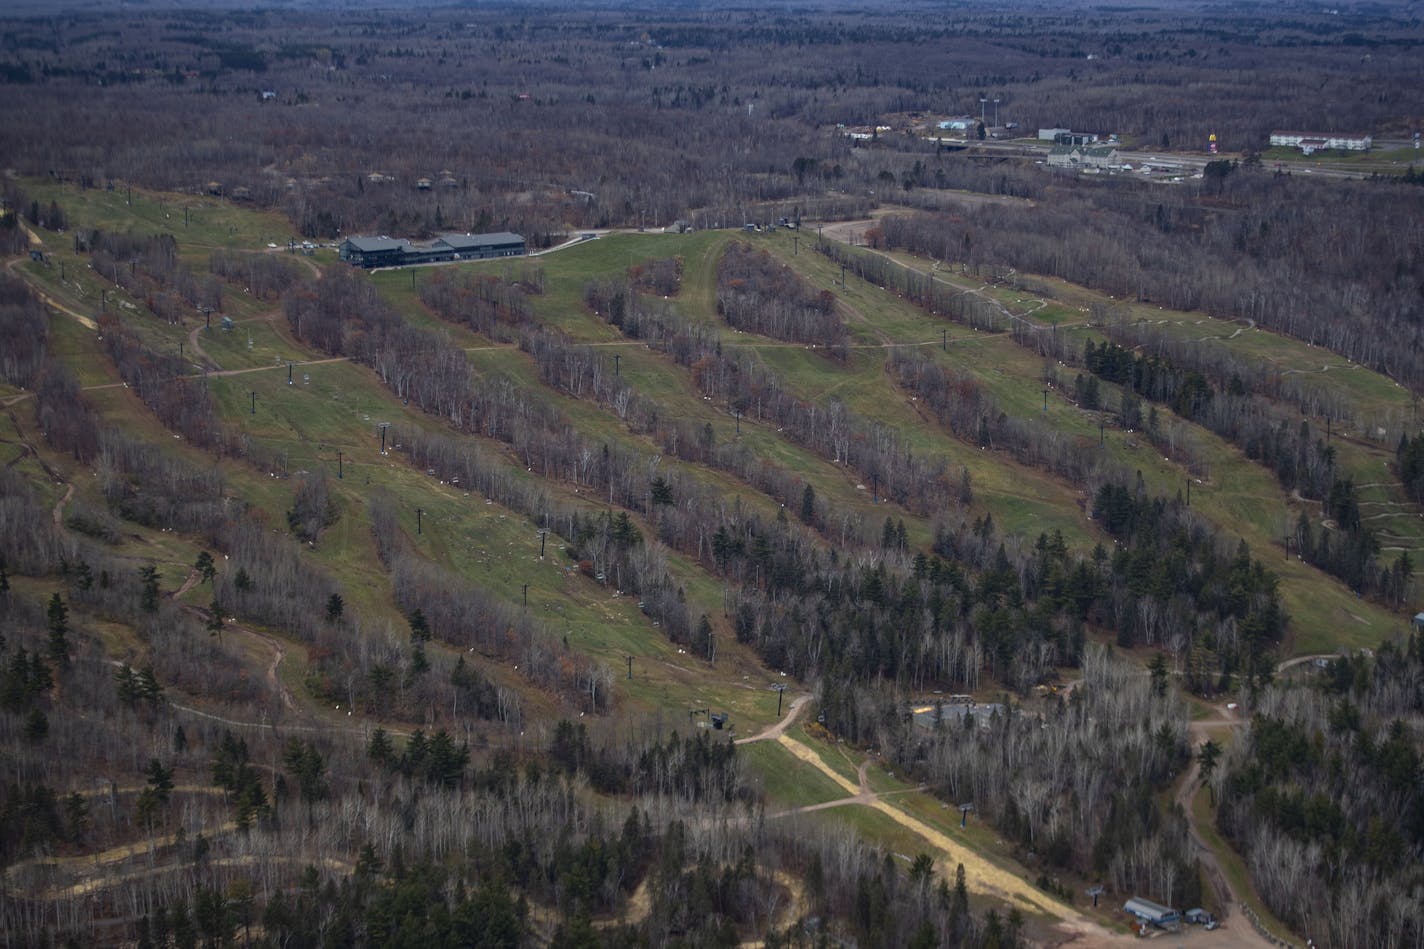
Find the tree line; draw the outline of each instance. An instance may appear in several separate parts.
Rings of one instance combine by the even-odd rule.
[[[786,341],[805,343],[819,349],[824,348],[831,358],[844,362],[847,354],[848,330],[837,309],[835,295],[829,290],[816,291],[802,280],[790,267],[780,263],[768,252],[734,241],[724,249],[718,263],[716,301],[717,312],[733,330],[755,333]]]

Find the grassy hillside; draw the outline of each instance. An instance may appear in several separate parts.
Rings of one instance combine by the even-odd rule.
[[[960,833],[948,787],[926,787],[888,774],[895,764],[866,756],[869,740],[841,742],[817,725],[772,735],[782,700],[835,697],[819,676],[796,682],[739,623],[752,601],[787,610],[790,598],[747,599],[766,574],[724,564],[711,536],[676,539],[669,524],[684,506],[803,552],[819,569],[916,571],[948,561],[946,531],[979,532],[1026,565],[1051,537],[1066,564],[1127,548],[1094,519],[1094,487],[958,434],[897,379],[892,357],[909,352],[973,385],[1008,419],[1029,419],[1100,459],[1096,470],[1136,472],[1142,493],[1170,506],[1190,482],[1190,510],[1227,548],[1242,540],[1275,576],[1288,620],[1279,657],[1379,645],[1413,610],[1359,598],[1341,582],[1286,555],[1280,537],[1306,504],[1235,446],[1162,410],[1184,441],[1170,452],[1073,401],[1072,375],[1005,333],[972,330],[843,271],[801,235],[707,231],[691,234],[610,234],[526,261],[461,264],[456,270],[512,282],[539,275],[522,332],[549,332],[659,416],[655,426],[624,415],[606,399],[556,386],[526,337],[483,332],[422,302],[432,269],[362,275],[405,327],[461,352],[476,385],[509,387],[582,444],[591,470],[598,457],[636,460],[680,492],[669,503],[619,504],[612,488],[539,470],[506,439],[472,433],[398,395],[369,359],[332,355],[295,331],[278,296],[260,299],[227,280],[211,324],[200,308],[169,322],[97,274],[70,234],[42,233],[46,258],[7,265],[49,306],[46,356],[70,372],[104,442],[91,456],[47,443],[45,394],[8,386],[2,446],[13,498],[62,555],[43,568],[10,551],[10,597],[23,599],[37,637],[41,603],[61,593],[70,602],[82,663],[98,689],[123,665],[166,670],[169,712],[116,710],[113,726],[143,728],[142,748],[108,763],[141,790],[147,757],[167,756],[180,725],[203,752],[176,756],[182,780],[205,788],[221,728],[236,729],[272,755],[264,780],[274,789],[281,743],[320,735],[337,783],[364,781],[366,747],[378,726],[401,742],[416,730],[448,729],[475,750],[477,768],[508,752],[527,764],[552,747],[559,719],[589,723],[600,741],[665,733],[711,734],[710,713],[728,715],[727,732],[743,740],[744,775],[761,808],[780,817],[813,810],[818,834],[845,828],[896,853],[928,852],[945,880],[967,862],[969,892],[1027,915],[1032,928],[1111,923],[1024,881],[1050,875],[1020,838],[973,826]],[[916,496],[887,501],[875,470],[827,453],[771,415],[739,411],[698,387],[708,359],[689,365],[607,323],[584,303],[591,281],[625,281],[630,267],[677,258],[677,293],[647,299],[716,340],[715,352],[802,406],[839,406],[875,437],[894,438],[898,458],[932,459],[973,488],[959,503],[927,510]],[[212,251],[292,257],[302,280],[345,270],[330,254],[289,255],[284,221],[218,200],[31,184],[35,196],[62,204],[74,230],[174,234],[181,264],[205,275]],[[766,251],[813,293],[829,293],[847,335],[846,355],[731,328],[718,310],[720,259],[734,241]],[[1292,372],[1320,371],[1318,385],[1357,420],[1402,419],[1414,406],[1393,382],[1280,338],[1187,314],[1157,315],[1159,328]],[[899,264],[1075,341],[1103,339],[1085,313],[1107,302],[1082,289],[1042,281],[1037,292],[991,284],[903,256]],[[1388,466],[1392,449],[1365,430],[1335,439],[1339,467],[1356,480],[1389,550],[1416,550],[1421,531]],[[984,660],[969,684],[921,675],[870,676],[884,729],[903,722],[907,696],[961,690],[1052,715],[1058,704]],[[140,375],[158,371],[183,399],[206,393],[223,448],[202,448],[159,420]],[[157,496],[202,476],[210,486],[198,500],[228,512],[205,525],[134,515],[119,495]],[[405,438],[470,445],[503,493],[496,498],[416,461]],[[115,852],[107,887],[127,886],[125,846],[189,824],[149,815],[146,822],[114,818],[72,853]],[[619,517],[667,602],[602,572],[590,550]],[[124,326],[149,355],[142,374],[117,364],[96,326]],[[674,422],[728,448],[715,464],[667,451]],[[321,530],[299,536],[303,491],[320,495]],[[1054,894],[1081,890],[1091,875],[1065,866],[1052,869]],[[355,852],[349,839],[303,852],[346,867]],[[1069,624],[1090,640],[1113,640],[1097,611]],[[204,805],[204,834],[232,837],[215,800]],[[1075,677],[1082,641],[1066,663],[1047,662],[1042,678]],[[587,777],[577,793],[600,806],[618,798]],[[766,470],[795,486],[790,503],[765,489]],[[140,569],[156,567],[158,603],[139,590]],[[443,617],[426,642],[411,607]],[[84,767],[47,775],[77,794]],[[1181,643],[1149,641],[1136,656],[1167,649],[1181,665]],[[103,577],[96,588],[76,581],[75,564]],[[672,633],[669,607],[686,616],[687,635]],[[218,553],[211,578],[197,567],[205,551]],[[1039,623],[1033,605],[1013,604],[1023,622]],[[966,605],[958,622],[990,622]],[[540,535],[554,521],[580,531]]]

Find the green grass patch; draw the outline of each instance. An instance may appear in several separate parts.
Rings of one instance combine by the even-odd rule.
[[[751,768],[770,804],[783,808],[798,807],[839,800],[848,796],[846,792],[833,781],[815,769],[804,765],[775,741],[761,741],[742,746],[738,752]]]

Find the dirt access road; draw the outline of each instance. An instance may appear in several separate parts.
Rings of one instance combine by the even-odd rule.
[[[814,750],[786,733],[810,700],[810,695],[799,695],[781,721],[752,736],[738,740],[738,745],[762,741],[775,741],[804,764],[819,771],[847,793],[844,799],[796,808],[770,816],[782,817],[840,806],[864,806],[876,810],[925,841],[927,848],[938,856],[938,871],[949,879],[959,863],[964,865],[969,890],[990,896],[1022,910],[1027,918],[1047,918],[1050,944],[1058,945],[1124,947],[1138,944],[1134,937],[1115,933],[1063,903],[1008,870],[997,865],[935,827],[884,800],[885,794],[874,792],[866,779],[871,760],[864,760],[858,770],[858,782],[853,782],[829,766]]]

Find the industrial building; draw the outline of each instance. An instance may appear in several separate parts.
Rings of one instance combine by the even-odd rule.
[[[1042,141],[1053,141],[1056,145],[1081,146],[1092,145],[1098,141],[1100,137],[1097,133],[1076,132],[1065,128],[1039,128],[1037,138]]]
[[[1346,133],[1323,133],[1288,131],[1273,131],[1270,136],[1270,145],[1274,147],[1289,147],[1298,148],[1307,156],[1321,150],[1368,151],[1372,146],[1372,136],[1366,134]]]
[[[339,248],[340,259],[353,265],[365,268],[389,267],[518,256],[525,254],[527,250],[525,239],[508,231],[486,234],[446,234],[428,243],[418,244],[408,240],[385,237],[352,237],[342,242]]]

